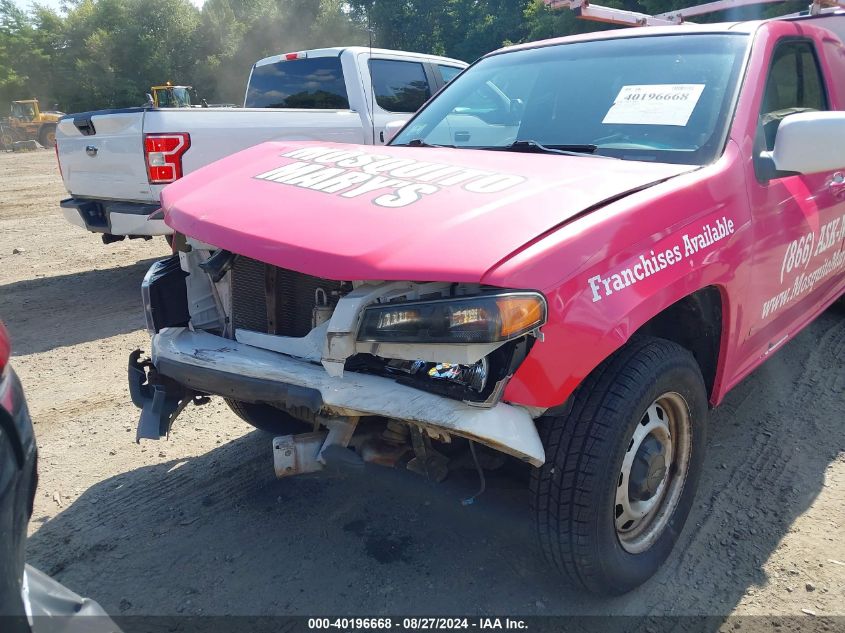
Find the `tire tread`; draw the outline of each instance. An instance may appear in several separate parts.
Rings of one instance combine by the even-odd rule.
[[[594,541],[589,531],[594,522],[596,510],[593,500],[593,492],[604,473],[598,472],[604,452],[609,450],[613,434],[606,420],[621,420],[626,414],[625,405],[641,391],[652,367],[680,354],[692,357],[686,349],[668,340],[650,337],[635,339],[596,368],[584,381],[572,396],[571,408],[563,415],[543,417],[538,422],[540,437],[546,450],[546,463],[553,467],[533,469],[530,487],[530,500],[536,534],[545,557],[559,569],[571,584],[590,591],[606,592],[608,588],[602,586],[597,563],[591,551]]]

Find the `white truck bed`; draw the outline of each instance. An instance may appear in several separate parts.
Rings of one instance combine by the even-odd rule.
[[[450,58],[365,48],[334,48],[279,55],[256,62],[247,85],[245,104],[289,104],[295,99],[311,102],[309,107],[177,108],[154,108],[140,107],[96,111],[67,115],[57,124],[57,153],[64,184],[71,196],[60,204],[69,223],[102,235],[105,242],[131,237],[166,235],[171,232],[162,219],[148,219],[159,207],[159,195],[165,184],[154,184],[149,174],[145,146],[146,135],[165,134],[187,135],[189,146],[180,159],[182,174],[187,174],[228,155],[268,140],[313,140],[363,144],[382,143],[382,132],[389,121],[406,120],[414,113],[407,106],[405,87],[427,84],[427,89],[416,96],[420,100],[432,95],[467,64]],[[324,84],[315,89],[302,82],[302,91],[292,95],[289,84],[297,64],[319,65]],[[328,98],[348,107],[328,109],[316,106]],[[281,78],[277,87],[274,72]]]

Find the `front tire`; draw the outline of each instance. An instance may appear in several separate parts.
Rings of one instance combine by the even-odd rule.
[[[5,150],[11,150],[15,141],[15,140],[11,133],[5,130],[1,130],[0,133],[0,149]]]
[[[41,145],[46,148],[53,148],[56,143],[55,135],[56,131],[56,125],[45,125],[40,129],[38,140]]]
[[[653,575],[669,555],[689,514],[702,468],[706,437],[707,393],[698,364],[688,350],[668,340],[644,337],[636,339],[599,366],[574,393],[565,414],[541,418],[539,425],[546,452],[546,464],[532,472],[530,491],[536,530],[545,557],[575,585],[598,594],[620,594],[634,589]]]
[[[281,409],[265,404],[244,402],[226,398],[225,402],[236,415],[252,426],[260,430],[277,436],[284,435],[290,435],[307,432],[311,429],[311,425],[293,416],[289,413]]]

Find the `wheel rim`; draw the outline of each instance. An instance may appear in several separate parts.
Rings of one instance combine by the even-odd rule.
[[[631,437],[617,481],[614,516],[617,535],[623,548],[630,553],[640,553],[650,548],[665,529],[679,501],[687,475],[691,445],[691,422],[688,404],[679,393],[669,392],[658,397],[646,410]]]

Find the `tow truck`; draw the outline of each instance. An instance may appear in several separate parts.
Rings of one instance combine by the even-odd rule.
[[[487,54],[440,91],[383,147],[292,141],[265,143],[198,170],[162,190],[165,221],[175,232],[174,255],[153,265],[141,285],[152,355],[136,350],[129,359],[129,391],[141,411],[138,439],[166,436],[180,411],[221,395],[244,420],[271,433],[275,472],[283,478],[357,460],[404,467],[441,480],[456,456],[491,465],[491,456],[521,460],[530,466],[529,501],[539,543],[548,561],[576,586],[598,593],[621,594],[647,581],[668,557],[689,515],[703,468],[709,410],[845,292],[845,10],[816,3],[804,14],[766,20],[704,25],[687,21],[701,9],[651,17],[572,1],[580,15],[635,27],[516,45]]]

